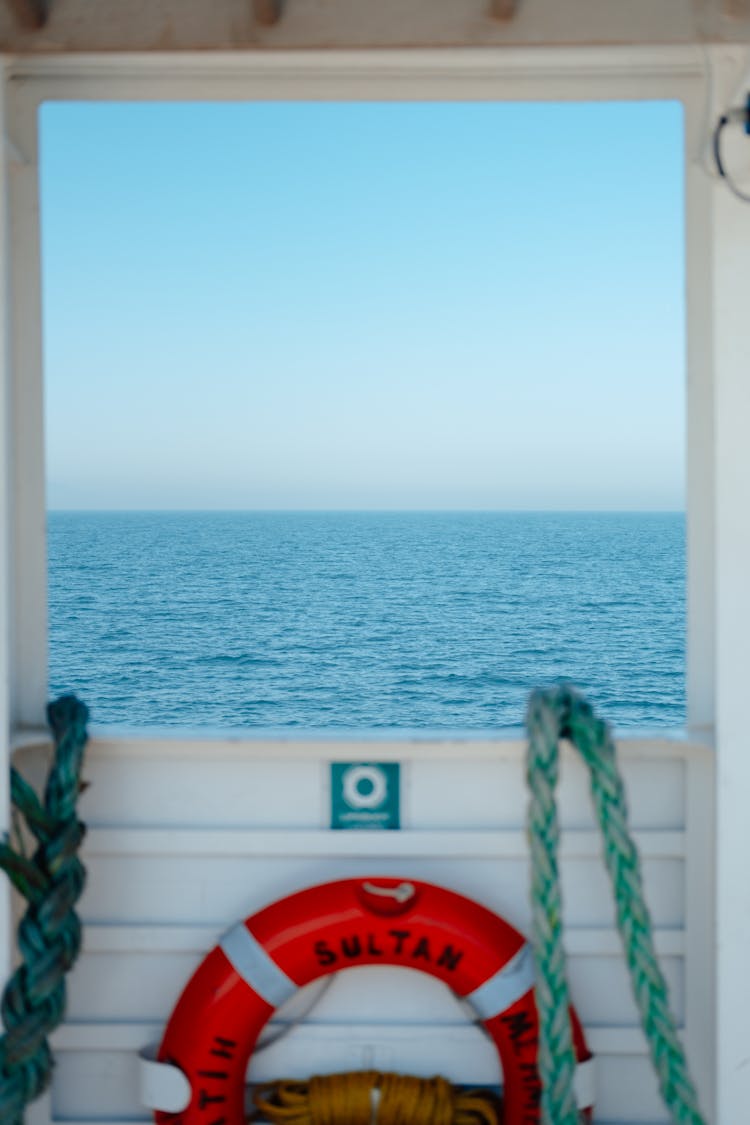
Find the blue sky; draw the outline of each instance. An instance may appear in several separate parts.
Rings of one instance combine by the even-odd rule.
[[[681,108],[673,103],[601,104],[258,104],[216,105],[48,104],[41,111],[43,274],[49,506],[55,508],[676,509],[684,501],[684,265]]]

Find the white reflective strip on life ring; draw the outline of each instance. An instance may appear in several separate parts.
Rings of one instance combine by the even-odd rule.
[[[535,978],[533,954],[530,944],[525,943],[507,963],[483,984],[467,995],[463,999],[468,1002],[482,1020],[488,1020],[500,1014],[513,1005],[533,987]]]
[[[152,1045],[139,1052],[139,1090],[141,1104],[148,1109],[162,1111],[168,1113],[179,1113],[186,1109],[190,1103],[192,1094],[190,1082],[184,1073],[176,1066],[170,1063],[155,1061],[157,1045]]]
[[[590,1059],[577,1063],[574,1078],[574,1087],[577,1107],[582,1110],[593,1107],[595,1103],[596,1081],[595,1083],[596,1073],[595,1059],[592,1055]]]
[[[272,1007],[278,1008],[296,992],[298,987],[276,964],[243,923],[239,923],[226,932],[221,939],[219,945],[235,970],[256,993]]]

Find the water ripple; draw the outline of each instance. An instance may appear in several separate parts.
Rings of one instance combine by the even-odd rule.
[[[98,723],[206,727],[480,729],[520,726],[529,690],[559,679],[579,684],[618,726],[671,726],[685,722],[685,519],[677,514],[364,513],[54,513],[49,516],[50,692],[75,690],[87,700]]]

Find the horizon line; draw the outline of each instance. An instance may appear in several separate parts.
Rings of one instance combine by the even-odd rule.
[[[469,508],[251,508],[238,508],[234,507],[220,508],[146,508],[138,507],[116,508],[48,507],[45,514],[255,514],[260,515],[291,514],[298,515],[311,514],[399,514],[410,515],[427,514],[511,514],[542,515],[565,514],[585,515],[606,514],[676,514],[686,515],[686,508]]]

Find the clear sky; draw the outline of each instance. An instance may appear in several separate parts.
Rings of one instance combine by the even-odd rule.
[[[260,104],[215,105],[49,104],[42,108],[42,210],[49,506],[55,508],[676,509],[684,499],[684,264],[681,109],[675,104]]]

